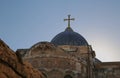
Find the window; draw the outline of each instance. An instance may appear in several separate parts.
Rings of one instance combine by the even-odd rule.
[[[72,76],[70,75],[65,75],[64,78],[72,78]]]
[[[42,72],[42,73],[44,77],[45,78],[47,78],[47,75],[46,74]]]

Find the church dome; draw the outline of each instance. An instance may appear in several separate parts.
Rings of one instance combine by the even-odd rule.
[[[56,35],[51,41],[51,43],[53,43],[55,45],[68,45],[81,46],[87,46],[88,44],[86,40],[84,39],[86,38],[84,38],[79,34],[78,33],[73,31],[71,27],[68,27],[65,29],[66,30]]]

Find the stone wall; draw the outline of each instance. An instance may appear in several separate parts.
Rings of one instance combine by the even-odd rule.
[[[96,78],[120,78],[120,62],[102,62],[104,63],[96,64],[95,74]]]
[[[79,78],[79,77],[83,78],[87,77],[87,71],[88,73],[87,69],[88,65],[87,67],[88,62],[87,64],[88,58],[88,47],[86,46],[66,46],[68,45],[60,46],[55,46],[52,44],[48,42],[41,42],[43,43],[38,43],[32,46],[28,51],[23,59],[31,63],[33,66],[34,67],[38,69],[43,72],[46,77],[53,78],[61,78],[68,77],[75,78]],[[90,53],[90,55],[90,60],[92,57]]]

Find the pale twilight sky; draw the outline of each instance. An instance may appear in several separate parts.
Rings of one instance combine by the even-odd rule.
[[[65,30],[66,26],[67,26],[67,22],[64,22],[63,19],[67,17],[68,13],[72,15],[70,16],[75,18],[75,22],[71,22],[71,25],[72,29],[80,34],[85,38],[95,51],[96,53],[96,57],[102,61],[120,61],[120,0],[0,0],[0,38],[6,42],[14,51],[21,48],[30,48],[30,47],[38,42],[44,41],[48,41],[50,42],[53,37],[57,34]]]

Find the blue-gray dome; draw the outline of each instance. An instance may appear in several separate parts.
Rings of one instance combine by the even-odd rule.
[[[79,34],[78,33],[73,31],[71,27],[67,27],[64,32],[62,32],[56,35],[51,41],[51,43],[53,43],[55,45],[68,45],[81,46],[87,46],[88,44],[86,40]]]

